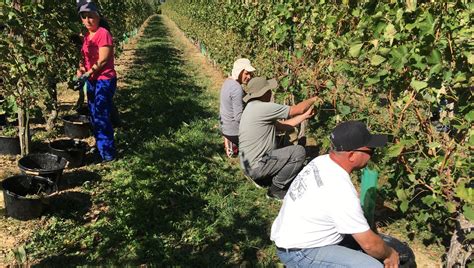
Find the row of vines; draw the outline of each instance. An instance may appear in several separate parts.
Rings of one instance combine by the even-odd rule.
[[[281,0],[276,1],[176,0],[166,2],[162,7],[163,13],[169,17],[194,41],[204,48],[209,58],[228,72],[237,57],[249,57],[260,75],[279,78],[280,84],[276,100],[288,103],[315,95],[321,99],[316,120],[310,123],[310,131],[321,144],[324,151],[328,149],[328,132],[340,121],[354,119],[366,121],[373,131],[390,134],[392,145],[376,157],[375,161],[385,182],[381,189],[382,195],[388,200],[396,200],[399,209],[409,221],[408,231],[423,235],[427,240],[439,242],[453,232],[456,218],[462,215],[470,221],[474,220],[474,194],[472,176],[472,153],[474,145],[473,77],[474,57],[474,4],[470,1],[425,1],[407,0],[377,1],[321,1]]]
[[[42,114],[48,121],[48,129],[52,129],[56,121],[58,112],[57,93],[57,84],[71,79],[75,74],[79,62],[81,41],[79,34],[86,30],[81,24],[75,0],[64,1],[54,0],[6,0],[0,2],[0,97],[2,97],[1,110],[5,112],[10,112],[10,117],[14,116],[12,107],[18,107],[18,116],[20,140],[22,145],[22,154],[27,154],[30,149],[30,135],[29,130],[30,112],[33,107],[42,107]],[[120,44],[143,23],[146,18],[155,12],[159,2],[152,0],[132,0],[122,1],[100,0],[96,2],[110,26],[116,44]]]

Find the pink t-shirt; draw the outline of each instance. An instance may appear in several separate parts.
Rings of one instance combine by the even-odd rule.
[[[99,55],[99,48],[106,46],[113,46],[113,40],[112,36],[108,30],[100,26],[92,38],[89,38],[89,33],[85,34],[83,45],[81,50],[84,60],[86,70],[88,70],[98,61]],[[114,69],[114,59],[113,54],[105,64],[103,68],[91,75],[90,80],[107,80],[116,77],[116,73]]]

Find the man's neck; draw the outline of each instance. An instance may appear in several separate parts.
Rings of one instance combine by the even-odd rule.
[[[330,159],[332,160],[338,165],[342,168],[349,174],[353,171],[353,169],[352,165],[341,156],[340,156],[333,152],[330,152],[329,155]]]

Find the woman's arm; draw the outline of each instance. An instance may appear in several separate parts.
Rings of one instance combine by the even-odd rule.
[[[112,58],[113,56],[113,46],[105,46],[99,48],[99,57],[97,62],[92,66],[91,65],[91,69],[86,72],[90,75],[91,75],[95,72],[103,68],[111,56]]]
[[[76,75],[78,77],[82,76],[86,71],[84,64],[84,62],[82,58],[79,63],[79,66],[77,70]]]

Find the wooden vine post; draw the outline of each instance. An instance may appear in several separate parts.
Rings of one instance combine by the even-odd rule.
[[[30,133],[29,122],[29,115],[27,103],[24,102],[19,105],[18,112],[18,119],[19,135],[21,151],[21,155],[24,156],[30,153],[30,149],[31,137]],[[19,91],[20,95],[25,93],[23,92],[26,90],[24,86],[20,86]]]
[[[29,124],[28,102],[27,98],[22,98],[27,92],[27,81],[25,84],[24,79],[26,78],[22,77],[18,82],[17,87],[19,99],[17,100],[18,104],[18,133],[20,141],[21,155],[23,156],[27,155],[30,151],[30,144],[31,142]],[[12,3],[14,9],[20,11],[21,7],[21,0],[14,0]],[[9,34],[13,35],[15,34],[13,31]]]

